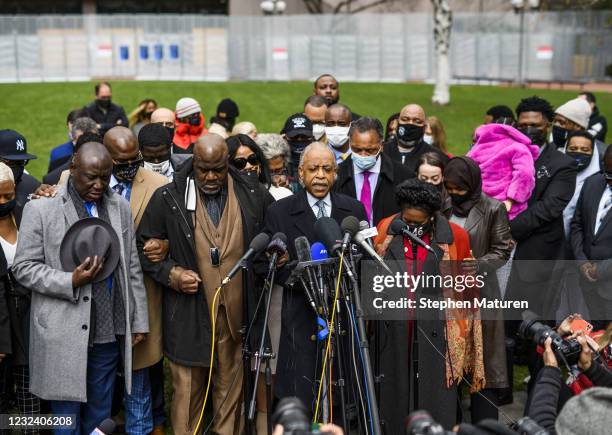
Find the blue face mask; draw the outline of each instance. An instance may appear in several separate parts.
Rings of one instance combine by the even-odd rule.
[[[355,164],[357,168],[363,171],[369,170],[376,165],[377,159],[380,153],[379,153],[374,156],[362,156],[355,153],[352,153],[351,157]]]

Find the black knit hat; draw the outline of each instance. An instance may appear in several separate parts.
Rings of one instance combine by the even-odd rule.
[[[138,135],[138,141],[140,148],[147,147],[156,147],[163,144],[169,147],[172,143],[172,138],[167,128],[161,124],[157,123],[151,123],[142,127]]]
[[[226,98],[221,101],[218,106],[216,116],[221,119],[232,120],[238,117],[240,113],[239,114],[239,109],[236,103],[232,99]]]

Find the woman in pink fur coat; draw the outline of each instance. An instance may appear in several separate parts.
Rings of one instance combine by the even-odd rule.
[[[535,186],[535,168],[534,163],[539,154],[539,147],[531,144],[530,139],[512,126],[500,124],[488,124],[480,126],[476,131],[475,143],[467,155],[479,164],[482,175],[482,189],[484,193],[505,203],[510,221],[527,208],[527,202],[530,197]]]

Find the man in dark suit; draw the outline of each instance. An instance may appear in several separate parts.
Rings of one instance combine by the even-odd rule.
[[[605,282],[612,277],[612,212],[612,148],[607,148],[604,158],[604,172],[595,174],[588,178],[584,184],[575,211],[574,217],[571,223],[570,238],[571,247],[575,258],[580,264],[580,285],[589,308],[591,321],[605,320],[612,318],[612,292]]]
[[[102,82],[95,85],[95,100],[85,107],[89,117],[97,123],[100,134],[103,135],[111,128],[118,125],[128,127],[128,120],[123,107],[112,102],[112,91],[110,83],[106,82]]]
[[[517,124],[518,129],[531,139],[532,143],[540,147],[540,153],[535,163],[536,184],[528,203],[528,208],[511,221],[511,230],[513,238],[517,244],[514,256],[514,263],[509,285],[511,300],[529,300],[529,309],[542,314],[546,301],[542,290],[551,276],[554,260],[562,259],[564,254],[563,211],[573,196],[576,180],[577,168],[574,160],[558,151],[554,145],[546,142],[554,113],[549,102],[535,96],[521,100],[516,110],[518,119]]]
[[[367,117],[363,117],[352,123],[348,134],[351,154],[338,168],[338,178],[334,185],[334,191],[356,198],[364,205],[370,226],[375,226],[382,219],[400,211],[394,192],[395,185],[415,175],[407,167],[393,160],[382,152],[383,146],[383,128],[381,123],[378,119]]]
[[[420,156],[428,152],[436,152],[442,156],[444,163],[448,162],[448,156],[440,150],[425,143],[423,139],[426,121],[426,116],[423,108],[416,104],[408,104],[401,110],[396,135],[395,137],[384,144],[384,153],[393,160],[406,166],[412,173],[416,175],[417,165]]]
[[[68,172],[72,163],[72,157],[67,160],[48,173],[44,176],[42,181],[43,185],[54,185],[59,183],[61,175]],[[85,143],[90,142],[103,143],[103,137],[99,133],[95,132],[86,132],[79,136],[74,146],[74,153]]]
[[[284,260],[296,260],[297,254],[293,241],[301,236],[305,236],[311,244],[316,242],[314,227],[317,219],[324,216],[334,218],[339,224],[346,216],[354,216],[361,220],[366,220],[366,215],[363,205],[354,198],[335,192],[330,192],[336,175],[336,164],[334,155],[327,145],[315,141],[305,148],[298,168],[300,180],[304,188],[296,194],[273,203],[267,210],[265,224],[265,231],[271,234],[283,232],[289,241],[288,248],[289,258]],[[317,331],[317,320],[309,305],[300,285],[285,287],[283,296],[282,323],[274,393],[278,399],[297,395],[307,407],[311,406],[316,398],[317,385],[314,380],[321,374],[316,372],[317,360],[322,357],[317,352],[317,342],[310,339]],[[291,272],[289,267],[281,267],[277,273],[275,282],[284,286]]]

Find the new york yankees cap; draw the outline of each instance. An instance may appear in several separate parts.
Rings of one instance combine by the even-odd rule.
[[[30,160],[38,158],[34,155],[27,153],[27,142],[24,136],[13,130],[5,129],[0,131],[0,158],[7,160]]]
[[[312,137],[313,135],[313,129],[312,122],[302,113],[298,113],[289,117],[285,123],[284,127],[280,134],[286,134],[286,137],[291,138],[301,135]]]

